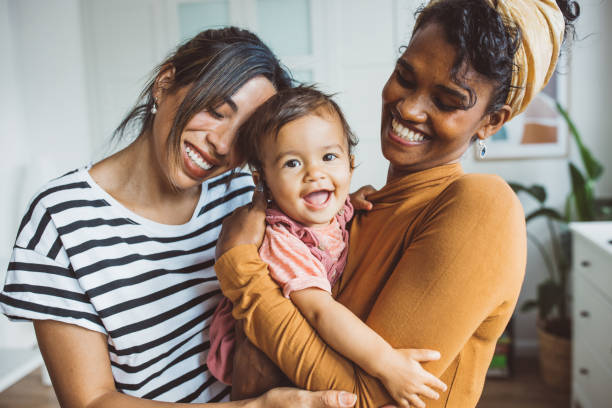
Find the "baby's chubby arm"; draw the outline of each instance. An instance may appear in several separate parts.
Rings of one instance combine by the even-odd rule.
[[[328,292],[315,288],[309,288],[291,292],[291,300],[328,345],[354,362],[371,375],[380,379],[399,406],[408,407],[410,403],[418,408],[425,407],[419,395],[434,399],[439,397],[432,387],[445,390],[447,385],[422,368],[420,362],[440,359],[439,353],[432,350],[402,349],[394,349],[381,337],[344,306],[334,300]]]

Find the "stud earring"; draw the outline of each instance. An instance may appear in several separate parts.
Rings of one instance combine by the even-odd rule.
[[[152,106],[150,110],[151,114],[155,115],[157,112],[157,100],[155,99]]]
[[[484,159],[486,156],[487,152],[487,148],[484,140],[480,139],[478,141],[478,152],[480,159]]]

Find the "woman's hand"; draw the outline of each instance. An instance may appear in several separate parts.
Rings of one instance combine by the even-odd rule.
[[[261,397],[257,401],[261,407],[272,408],[280,407],[287,408],[336,408],[353,407],[356,402],[356,395],[343,391],[336,391],[332,390],[326,391],[313,392],[292,388],[276,388],[267,392]]]
[[[263,193],[256,190],[253,195],[252,202],[244,206],[238,208],[229,216],[223,221],[222,230],[219,236],[216,247],[216,259],[218,259],[227,251],[239,245],[252,244],[258,247],[261,245],[265,231],[265,211],[267,204]]]
[[[367,200],[367,196],[377,191],[372,185],[367,185],[360,188],[356,191],[350,194],[350,199],[351,203],[356,210],[364,210],[368,211],[373,208],[373,204]]]
[[[446,392],[446,385],[439,379],[424,369],[421,364],[423,362],[437,360],[440,358],[440,353],[434,350],[418,349],[394,349],[388,356],[382,358],[383,363],[386,368],[381,378],[382,381],[392,398],[396,401],[398,406],[404,408],[414,407],[419,408],[425,408],[426,406],[421,397],[438,400],[439,394],[433,388]]]

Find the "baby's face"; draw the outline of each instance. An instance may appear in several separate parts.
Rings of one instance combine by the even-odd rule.
[[[266,184],[274,200],[283,212],[295,220],[309,227],[321,226],[329,223],[343,206],[349,191],[352,171],[347,142],[338,116],[322,111],[321,115],[311,114],[288,123],[281,128],[277,138],[269,137],[265,140],[264,146],[263,171]]]

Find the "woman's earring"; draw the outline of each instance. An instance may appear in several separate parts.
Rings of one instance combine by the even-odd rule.
[[[487,148],[484,140],[480,139],[478,141],[478,152],[480,159],[484,159],[486,156],[487,152]]]
[[[151,114],[155,115],[157,112],[157,104],[155,99],[153,103],[153,104],[150,110]]]

